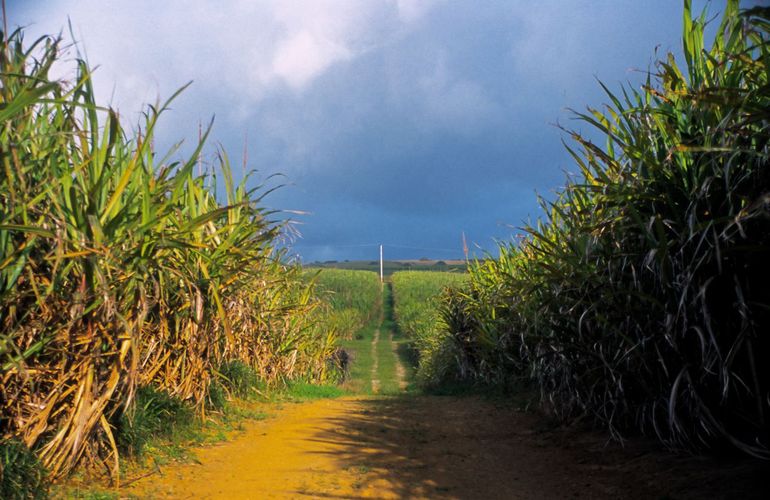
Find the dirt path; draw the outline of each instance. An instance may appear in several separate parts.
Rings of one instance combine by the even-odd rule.
[[[263,499],[276,498],[336,498],[553,499],[576,498],[611,499],[765,498],[761,492],[770,491],[768,464],[747,461],[713,460],[674,455],[660,451],[658,445],[650,441],[628,441],[624,450],[601,433],[553,427],[541,414],[521,411],[509,403],[477,397],[433,396],[404,393],[409,377],[398,356],[391,323],[381,316],[370,345],[362,344],[361,349],[371,349],[372,370],[360,374],[355,387],[371,387],[374,396],[349,397],[266,408],[273,418],[247,424],[244,432],[233,441],[196,450],[196,464],[162,466],[157,473],[120,490],[121,495],[145,498]]]
[[[378,351],[378,344],[380,340],[380,329],[378,328],[375,332],[372,340],[371,347],[371,354],[373,359],[371,373],[371,387],[372,393],[377,394],[380,390],[380,381],[378,377],[379,362]]]
[[[607,444],[603,434],[547,429],[540,417],[475,397],[406,396],[349,398],[288,405],[273,418],[251,424],[237,440],[197,451],[198,464],[163,466],[160,473],[137,482],[123,493],[146,498],[417,498],[474,499],[653,498],[750,498],[762,476],[745,464],[725,462],[716,463],[654,451],[648,443],[632,443],[624,450]]]

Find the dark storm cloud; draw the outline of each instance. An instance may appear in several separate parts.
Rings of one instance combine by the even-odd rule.
[[[38,22],[32,30],[58,32],[69,14],[93,62],[101,64],[102,95],[114,95],[125,116],[158,94],[167,95],[191,78],[196,83],[178,99],[163,123],[161,141],[170,144],[181,137],[195,138],[197,123],[217,114],[214,136],[238,163],[244,140],[248,136],[249,166],[265,174],[282,171],[290,185],[267,198],[268,205],[313,213],[301,219],[303,237],[293,248],[307,260],[375,257],[374,243],[387,243],[391,257],[460,256],[462,232],[481,247],[493,251],[495,239],[509,239],[515,225],[539,214],[535,192],[549,196],[573,167],[560,141],[565,137],[554,124],[585,129],[564,110],[605,102],[597,77],[616,90],[625,81],[637,87],[652,63],[656,46],[661,54],[678,48],[682,6],[676,1],[421,2],[417,1],[344,2],[229,1],[213,7],[207,2],[165,2],[159,7],[151,2],[113,2],[108,9],[95,1],[59,1],[28,5],[10,4],[20,23]]]

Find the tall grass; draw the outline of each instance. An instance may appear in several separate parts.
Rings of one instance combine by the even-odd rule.
[[[418,359],[417,377],[422,384],[430,384],[446,376],[445,370],[454,364],[452,359],[447,359],[453,352],[447,343],[451,341],[441,321],[439,310],[439,301],[443,291],[447,288],[456,288],[467,282],[468,274],[460,273],[415,271],[400,271],[392,274],[393,304],[394,317],[398,331],[409,339],[412,349],[416,352]]]
[[[332,269],[323,269],[319,271],[306,271],[306,276],[312,277],[316,285],[315,289],[318,297],[325,303],[329,305],[329,309],[321,322],[329,328],[336,328],[342,338],[349,339],[357,332],[370,322],[378,318],[382,307],[382,287],[379,277],[375,272],[367,271]]]
[[[259,205],[267,190],[234,183],[227,154],[221,150],[205,170],[216,173],[194,175],[208,131],[190,156],[180,161],[177,147],[162,156],[153,151],[154,129],[168,102],[147,108],[141,124],[134,130],[125,129],[116,111],[96,104],[87,63],[78,59],[71,84],[50,79],[49,72],[60,56],[60,41],[47,36],[27,44],[19,30],[0,35],[0,325],[0,436],[20,440],[33,450],[55,478],[70,471],[80,460],[107,461],[117,475],[119,450],[112,430],[122,414],[132,407],[138,387],[150,387],[191,403],[204,415],[209,387],[220,366],[236,360],[254,368],[266,382],[287,378],[324,379],[334,343],[334,336],[308,323],[317,304],[298,267],[286,264],[275,244],[283,233],[283,223]]]
[[[770,458],[770,372],[765,361],[770,355],[770,233],[770,46],[770,8],[757,8],[741,13],[737,1],[729,0],[710,47],[703,38],[708,14],[692,18],[690,1],[684,1],[683,66],[671,55],[662,60],[641,90],[622,88],[617,94],[606,89],[610,105],[577,115],[607,138],[603,147],[574,132],[569,149],[580,172],[552,202],[542,202],[545,214],[540,223],[524,228],[528,234],[520,243],[502,245],[500,259],[475,265],[469,288],[448,295],[441,310],[459,347],[460,370],[469,377],[488,380],[522,376],[537,382],[545,404],[566,419],[585,414],[602,423],[616,436],[633,429],[653,433],[670,446],[696,448],[729,445],[757,457]]]

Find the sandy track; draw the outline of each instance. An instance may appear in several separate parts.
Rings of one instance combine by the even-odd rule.
[[[251,424],[237,440],[197,451],[199,464],[167,466],[157,475],[140,480],[124,493],[153,498],[477,498],[635,498],[726,498],[747,497],[759,486],[751,482],[765,479],[749,466],[718,463],[660,453],[647,444],[629,446],[624,450],[609,444],[602,434],[546,429],[541,417],[474,397],[407,396],[352,398],[286,405],[274,418]]]

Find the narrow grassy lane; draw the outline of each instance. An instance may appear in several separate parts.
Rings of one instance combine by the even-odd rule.
[[[393,314],[392,290],[390,284],[386,283],[383,289],[383,308],[382,321],[380,325],[380,334],[377,348],[378,368],[378,378],[380,382],[380,393],[388,395],[397,394],[400,392],[403,385],[399,377],[399,372],[404,373],[400,360],[396,352],[393,341],[395,326]]]
[[[709,495],[722,476],[741,477],[747,491],[756,489],[757,474],[723,463],[705,463],[655,451],[647,442],[628,440],[625,449],[614,443],[608,444],[603,434],[574,429],[551,427],[539,414],[522,410],[526,404],[468,395],[427,395],[408,389],[412,374],[408,344],[394,325],[390,286],[383,287],[383,307],[377,319],[344,344],[353,359],[346,387],[350,396],[267,407],[270,418],[246,424],[243,434],[231,442],[195,451],[196,463],[161,465],[153,475],[136,481],[120,492],[120,497],[237,499],[242,498],[428,498],[465,499],[516,498],[561,499],[567,497],[640,500],[650,498],[692,499],[719,496]],[[742,494],[734,498],[758,498]]]
[[[408,387],[411,370],[405,368],[406,358],[404,354],[406,347],[406,340],[397,334],[393,314],[392,288],[388,282],[383,288],[382,308],[377,320],[355,335],[354,339],[342,343],[351,356],[352,360],[349,378],[346,385],[355,394],[370,394],[393,395],[402,392]]]

